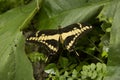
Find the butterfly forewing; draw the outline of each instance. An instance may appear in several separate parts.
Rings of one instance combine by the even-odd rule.
[[[41,30],[43,31],[38,31],[30,35],[31,36],[27,38],[28,43],[29,42],[38,43],[41,45],[44,45],[51,54],[53,54],[57,52],[59,48],[59,37],[58,30]]]

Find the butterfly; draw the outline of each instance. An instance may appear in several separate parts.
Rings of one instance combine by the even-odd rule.
[[[59,45],[62,44],[64,48],[68,50],[69,51],[73,51],[76,43],[78,39],[80,39],[85,33],[89,32],[92,28],[92,26],[83,25],[79,23],[76,23],[69,25],[65,27],[57,29],[44,30],[33,32],[30,36],[29,34],[29,38],[28,36],[26,40],[28,42],[38,43],[40,45],[44,45],[44,46],[48,51],[49,52],[51,53],[49,54],[55,54],[59,51],[60,47]]]

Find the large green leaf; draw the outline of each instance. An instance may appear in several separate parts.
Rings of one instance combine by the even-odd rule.
[[[114,9],[115,9],[113,13],[114,13],[114,17],[113,20],[111,33],[110,46],[109,54],[108,61],[108,74],[105,78],[104,80],[120,80],[120,47],[119,49],[120,45],[120,1],[119,0],[115,0],[113,3],[115,4],[113,5],[116,5]]]
[[[76,22],[86,22],[91,19],[93,20],[96,16],[97,15],[98,15],[102,8],[108,1],[104,0],[105,1],[100,1],[96,3],[84,1],[82,0],[66,0],[68,1],[62,0],[46,0],[43,5],[42,9],[41,10],[40,16],[38,16],[38,18],[40,22],[38,22],[37,26],[39,26],[38,29],[43,29],[54,28],[58,28],[58,26],[62,26],[63,27]],[[49,5],[50,7],[47,6]]]
[[[30,21],[37,11],[36,1],[35,3],[35,1],[25,6],[21,6],[17,8],[10,10],[5,13],[1,15],[0,16],[0,80],[34,80],[33,75],[32,67],[30,63],[25,54],[24,49],[24,38],[21,31],[20,30],[26,26],[24,25],[27,25]]]

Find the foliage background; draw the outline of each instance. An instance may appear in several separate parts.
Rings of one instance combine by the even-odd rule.
[[[73,23],[80,22],[88,22],[92,24],[97,23],[95,18],[99,19],[98,23],[102,23],[97,25],[101,27],[105,34],[102,34],[101,39],[102,46],[101,53],[104,57],[106,54],[110,55],[106,58],[108,58],[107,67],[108,71],[106,76],[103,80],[118,80],[120,79],[119,66],[119,60],[120,54],[119,56],[120,50],[119,48],[120,44],[119,38],[120,27],[119,23],[120,9],[120,1],[118,0],[113,0],[115,1],[109,0],[66,0],[68,1],[60,0],[43,0],[45,1],[39,0],[25,0],[27,1],[21,0],[22,1],[14,0],[0,0],[0,28],[0,76],[0,80],[34,80],[32,66],[25,53],[25,39],[23,36],[22,31],[32,24],[29,23],[32,21],[34,25],[38,30],[49,29],[57,29],[57,25],[63,26],[63,27]],[[109,38],[109,32],[110,34],[110,41]]]

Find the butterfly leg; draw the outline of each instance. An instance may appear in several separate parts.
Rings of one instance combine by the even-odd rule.
[[[76,55],[79,56],[80,56],[79,53],[75,50]]]
[[[74,49],[73,48],[69,50],[68,49],[69,53],[72,52],[76,52],[74,53],[78,56],[80,56],[78,52]]]

